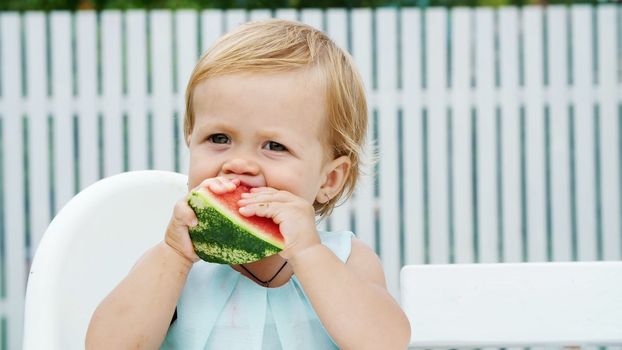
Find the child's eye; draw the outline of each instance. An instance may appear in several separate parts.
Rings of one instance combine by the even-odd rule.
[[[224,134],[213,134],[208,137],[208,140],[213,143],[218,144],[225,144],[230,143],[230,140],[228,136]]]
[[[282,152],[287,151],[287,148],[283,145],[277,142],[273,141],[268,141],[265,145],[264,147],[272,151]]]

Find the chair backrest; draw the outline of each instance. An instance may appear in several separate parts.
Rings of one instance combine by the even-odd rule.
[[[494,346],[553,346],[622,345],[622,262],[567,262],[563,263],[515,263],[432,265],[406,265],[401,272],[401,303],[411,323],[412,332],[411,347],[439,347],[444,348]]]
[[[33,261],[28,281],[25,310],[24,333],[24,349],[84,349],[84,340],[90,318],[97,305],[112,288],[126,275],[136,261],[147,249],[163,239],[165,229],[170,219],[175,203],[187,193],[186,176],[176,173],[161,171],[136,171],[113,176],[99,181],[82,191],[66,204],[50,224],[40,243]]]

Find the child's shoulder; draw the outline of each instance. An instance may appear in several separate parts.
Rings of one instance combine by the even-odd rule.
[[[373,249],[363,241],[357,238],[353,232],[349,231],[319,231],[320,238],[322,243],[329,248],[345,263],[366,266],[382,272],[382,268],[380,259]]]
[[[348,260],[352,250],[352,242],[355,236],[352,232],[348,231],[318,231],[322,244],[330,249],[341,261],[345,262]]]
[[[353,238],[351,244],[351,251],[348,259],[346,263],[348,267],[354,270],[359,275],[370,281],[386,288],[386,283],[381,261],[379,257],[372,248],[361,240]]]

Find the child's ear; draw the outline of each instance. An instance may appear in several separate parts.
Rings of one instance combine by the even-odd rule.
[[[348,176],[351,166],[351,161],[349,157],[345,156],[341,156],[326,164],[323,170],[324,182],[321,186],[316,197],[316,201],[323,204],[327,202],[334,197],[340,192],[344,185]]]

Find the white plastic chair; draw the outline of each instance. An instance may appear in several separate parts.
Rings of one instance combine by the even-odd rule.
[[[106,294],[125,276],[139,257],[150,247],[162,240],[175,203],[187,193],[186,176],[176,173],[161,171],[137,171],[122,174],[103,179],[82,191],[66,204],[50,224],[39,245],[32,264],[27,289],[24,328],[24,350],[43,349],[58,350],[84,349],[85,334],[93,311]]]
[[[534,346],[579,347],[591,345],[622,345],[622,262],[568,262],[564,263],[518,263],[431,265],[413,265],[404,267],[401,272],[401,303],[411,323],[412,331],[411,348],[447,348],[493,346],[497,347],[514,346]]]

